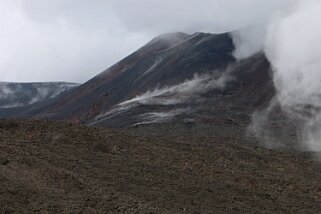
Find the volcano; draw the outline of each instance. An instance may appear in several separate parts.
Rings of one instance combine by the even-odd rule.
[[[80,124],[110,127],[121,127],[132,126],[150,123],[161,123],[169,121],[192,122],[208,121],[218,117],[223,118],[240,117],[248,119],[250,114],[256,109],[263,105],[273,97],[274,89],[270,74],[270,65],[262,52],[241,61],[234,58],[233,53],[235,49],[231,35],[227,33],[223,34],[215,34],[197,33],[190,35],[183,33],[171,33],[159,36],[132,54],[83,84],[78,86],[73,89],[54,97],[49,96],[36,103],[16,108],[2,109],[0,113],[1,117],[27,117],[58,120],[65,120]]]
[[[312,158],[312,153],[299,151],[295,123],[283,118],[276,108],[272,114],[268,112],[276,94],[272,79],[271,65],[263,53],[257,53],[245,59],[239,60],[234,57],[235,46],[231,34],[215,34],[196,33],[191,36],[182,32],[160,35],[132,54],[83,84],[49,83],[4,84],[3,89],[7,96],[0,99],[0,117],[9,119],[0,119],[0,213],[28,212],[59,213],[69,212],[84,213],[277,213],[318,213],[320,209],[321,187],[321,165]],[[263,135],[271,131],[267,144],[259,145],[257,136],[249,135],[249,125],[261,114],[269,116],[269,122],[257,125],[259,138],[265,140]],[[279,141],[285,146],[280,149],[270,149]],[[255,122],[262,122],[259,117]],[[39,95],[38,91],[46,92]]]

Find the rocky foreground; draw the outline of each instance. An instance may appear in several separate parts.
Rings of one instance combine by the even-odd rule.
[[[128,129],[118,130],[91,128],[58,122],[27,120],[16,120],[0,120],[0,213],[318,213],[321,209],[321,167],[311,154],[291,149],[271,150],[263,147],[253,139],[245,135],[246,125],[223,122],[212,124],[175,124],[149,125]]]

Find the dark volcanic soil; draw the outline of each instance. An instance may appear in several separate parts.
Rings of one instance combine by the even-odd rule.
[[[226,123],[195,125],[190,124],[152,125],[120,131],[76,126],[64,123],[15,120],[0,120],[0,213],[174,213],[318,213],[321,209],[321,167],[308,153],[292,151],[269,150],[261,147],[252,139],[243,136],[246,126]]]

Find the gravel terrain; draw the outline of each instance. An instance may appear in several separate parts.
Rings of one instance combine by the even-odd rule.
[[[310,153],[288,149],[273,150],[265,148],[254,139],[245,135],[247,124],[225,122],[201,124],[175,124],[149,125],[126,129],[105,129],[73,125],[68,123],[44,121],[12,119],[8,120],[0,120],[0,213],[318,213],[321,209],[321,166]],[[289,141],[296,140],[289,137]]]

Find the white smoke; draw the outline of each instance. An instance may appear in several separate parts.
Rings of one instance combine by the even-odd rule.
[[[265,147],[270,148],[279,148],[284,146],[284,143],[289,141],[289,137],[290,133],[289,134],[288,129],[282,128],[284,129],[280,129],[277,125],[279,125],[280,121],[276,121],[275,117],[272,119],[274,113],[275,115],[275,110],[278,106],[278,102],[276,98],[273,98],[267,107],[257,111],[253,113],[252,118],[251,124],[248,128],[248,134],[252,135],[258,139],[260,139],[260,143],[262,143]],[[282,136],[284,136],[288,139],[282,139],[281,140]],[[276,130],[280,131],[277,134],[276,131]],[[283,135],[280,133],[281,132],[283,132]]]
[[[255,1],[255,3],[262,5],[255,8],[251,7],[247,7],[247,12],[252,9],[259,13],[263,13],[261,15],[257,15],[252,17],[251,21],[248,20],[245,24],[241,25],[236,25],[232,34],[234,43],[236,48],[234,52],[234,57],[239,60],[241,60],[260,52],[264,49],[267,30],[271,20],[276,14],[283,13],[288,14],[296,4],[297,0],[281,0],[277,1]]]
[[[307,147],[314,151],[321,151],[321,21],[321,0],[294,0],[288,2],[287,6],[274,11],[265,24],[264,27],[255,31],[242,32],[234,35],[234,40],[236,43],[237,49],[234,55],[239,58],[244,58],[257,50],[255,47],[259,49],[262,43],[265,53],[273,69],[273,80],[277,92],[276,97],[276,101],[289,118],[300,122],[303,126],[301,136],[299,136]],[[256,125],[259,127],[263,117],[268,117],[270,109],[266,109],[266,111],[261,113],[260,119],[257,112],[254,116],[254,123],[251,128]],[[266,136],[266,129],[262,128],[260,136]]]
[[[8,84],[4,83],[3,83],[1,84],[0,85],[0,99],[5,99],[14,95],[15,93],[16,92],[9,87],[8,88]]]
[[[233,42],[236,47],[236,48],[233,54],[236,59],[240,60],[245,59],[257,53],[262,51],[264,46],[264,39],[266,32],[266,27],[265,23],[263,23],[259,25],[259,24],[239,30],[233,33]]]
[[[165,112],[154,112],[142,114],[141,116],[143,120],[142,122],[137,123],[133,125],[133,127],[141,125],[153,124],[158,123],[165,123],[170,121],[176,116],[180,115],[184,113],[189,113],[193,111],[189,108],[180,108],[182,109],[177,109]]]
[[[7,83],[0,83],[0,101],[2,100],[6,100],[8,99],[16,96],[16,92],[17,90],[21,90],[21,86],[19,85],[18,84],[16,89],[11,89],[13,88],[9,87]],[[0,104],[0,108],[11,108],[16,107],[23,106],[23,103],[18,102],[14,102],[12,103],[8,103],[1,105]]]
[[[162,63],[161,62],[164,60],[162,59],[164,58],[161,57],[157,58],[155,62],[144,72],[142,76],[144,76],[149,73],[153,71],[156,67],[157,68],[158,65]]]
[[[212,89],[224,89],[226,84],[232,80],[232,77],[227,73],[216,78],[210,75],[195,75],[192,80],[188,80],[180,84],[174,86],[161,88],[162,89],[156,89],[149,91],[142,95],[136,97],[132,99],[119,104],[119,106],[124,106],[147,105],[173,105],[187,102],[189,100],[198,98],[202,94]]]
[[[273,17],[268,28],[265,46],[265,52],[273,67],[274,73],[274,83],[278,93],[277,98],[283,110],[290,116],[301,120],[304,124],[303,141],[313,150],[321,151],[321,84],[321,1],[317,0],[301,0],[296,2],[295,6],[290,13],[280,13]]]
[[[193,78],[177,85],[166,87],[160,88],[156,88],[143,94],[136,97],[123,102],[119,104],[111,110],[102,113],[97,116],[94,121],[91,125],[115,116],[142,105],[148,106],[156,105],[165,106],[169,106],[181,104],[190,102],[201,101],[201,95],[211,90],[217,89],[218,90],[223,90],[230,82],[234,80],[230,73],[231,69],[228,68],[226,72],[222,72],[222,74],[216,73],[200,75],[196,74]],[[169,112],[158,112],[149,114],[145,114],[147,121],[157,121],[170,118],[185,111],[173,111]]]

